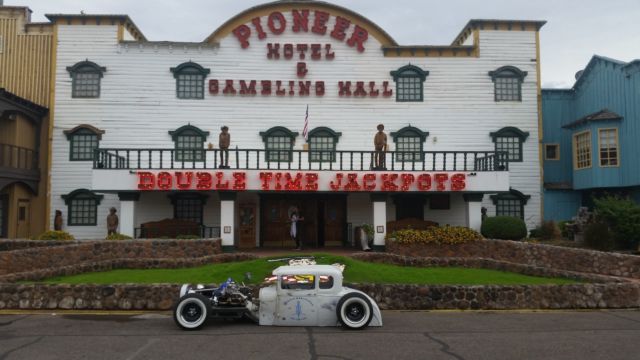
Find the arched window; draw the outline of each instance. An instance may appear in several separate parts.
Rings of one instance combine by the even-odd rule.
[[[99,143],[105,131],[99,129],[87,124],[82,124],[70,130],[63,131],[70,143],[70,153],[69,157],[70,161],[89,161],[93,160],[94,150],[99,147]]]
[[[529,132],[524,132],[515,127],[505,127],[495,132],[491,132],[490,135],[495,145],[495,151],[506,153],[507,161],[514,162],[523,162],[523,143],[529,135]]]
[[[207,69],[196,63],[190,61],[181,64],[176,67],[169,68],[176,80],[176,94],[179,99],[204,99],[204,81],[206,76],[210,73],[210,69]]]
[[[338,139],[341,135],[341,132],[336,132],[329,128],[325,127],[317,127],[310,131],[308,137],[310,162],[331,162],[335,161],[335,152]]]
[[[175,145],[175,161],[196,161],[200,162],[205,160],[204,143],[209,135],[209,133],[191,125],[185,125],[174,131],[169,131],[170,134]]]
[[[93,226],[97,225],[97,208],[103,198],[103,195],[99,195],[87,189],[78,189],[66,195],[62,195],[68,210],[67,222],[69,226]]]
[[[85,60],[67,68],[68,73],[69,72],[72,79],[72,98],[96,98],[100,97],[100,85],[101,79],[106,71],[106,67],[102,67],[95,63],[87,60]]]
[[[512,66],[504,66],[488,73],[494,83],[494,98],[496,102],[503,101],[522,101],[522,92],[521,90],[523,81],[527,74],[527,71],[522,71],[516,67]]]
[[[524,220],[524,207],[531,196],[530,195],[526,195],[514,189],[510,189],[509,193],[503,193],[490,196],[496,208],[496,216],[511,216],[520,218]]]
[[[390,73],[396,83],[396,102],[421,102],[424,100],[423,89],[423,84],[429,74],[429,72],[410,64],[402,67],[395,71],[391,71]]]
[[[395,161],[423,161],[423,145],[429,133],[428,132],[424,132],[417,128],[411,126],[407,126],[395,132],[391,132],[391,135],[394,141],[395,145],[396,156]]]
[[[295,139],[298,135],[298,132],[293,132],[284,127],[278,126],[270,129],[264,132],[260,132],[261,135],[265,144],[266,154],[266,161],[291,162],[293,157],[292,152]]]

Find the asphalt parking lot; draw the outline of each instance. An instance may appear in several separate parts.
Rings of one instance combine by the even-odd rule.
[[[60,314],[0,313],[0,360],[19,359],[329,359],[600,359],[640,359],[640,310],[621,311],[493,312],[383,312],[384,327],[355,331],[332,328],[261,327],[247,321],[210,321],[202,330],[191,332],[179,330],[168,313],[152,313],[120,315],[106,314]]]

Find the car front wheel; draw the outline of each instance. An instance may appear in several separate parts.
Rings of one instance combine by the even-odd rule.
[[[209,310],[209,300],[205,297],[199,294],[187,294],[180,299],[174,308],[174,319],[177,325],[186,330],[196,330],[203,326],[207,318]]]
[[[336,308],[338,319],[343,326],[349,329],[362,329],[368,326],[373,316],[372,305],[367,297],[359,293],[350,293],[342,297],[338,303]]]

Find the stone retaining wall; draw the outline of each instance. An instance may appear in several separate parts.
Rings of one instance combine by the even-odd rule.
[[[449,257],[462,258],[474,258],[489,259],[523,265],[582,273],[586,273],[629,278],[640,279],[640,256],[619,254],[596,251],[522,242],[499,240],[483,240],[455,245],[403,245],[387,240],[386,248],[387,252],[402,255],[416,257],[445,258]]]
[[[44,240],[14,240],[2,239],[0,242],[0,252],[7,251],[21,250],[23,249],[39,247],[46,247],[75,244],[79,242],[75,241],[66,241]]]
[[[517,309],[592,309],[615,308],[640,308],[640,284],[588,284],[549,286],[544,285],[526,286],[440,286],[406,285],[353,284],[347,286],[363,291],[373,297],[382,310],[476,309],[500,310]],[[40,309],[119,310],[169,310],[178,298],[180,284],[134,285],[130,284],[116,285],[88,285],[0,284],[0,309]]]
[[[490,259],[470,258],[457,258],[453,257],[445,258],[421,257],[412,257],[386,253],[375,253],[370,252],[354,254],[352,258],[364,261],[396,265],[401,266],[424,267],[458,267],[467,268],[486,269],[517,273],[531,276],[546,277],[559,277],[581,281],[597,283],[624,282],[634,282],[634,280],[625,278],[553,269],[528,265],[518,264]]]
[[[197,258],[222,253],[220,239],[202,239],[200,240],[134,240],[112,241],[80,242],[64,245],[45,247],[37,247],[20,250],[0,252],[0,275],[14,274],[35,271],[108,261],[128,259],[170,259]]]

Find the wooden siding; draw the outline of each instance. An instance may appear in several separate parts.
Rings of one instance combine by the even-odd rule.
[[[237,80],[298,80],[295,72],[296,60],[267,60],[266,41],[253,40],[249,48],[242,50],[234,36],[224,37],[216,47],[204,44],[118,43],[118,26],[70,25],[59,24],[55,92],[56,121],[53,133],[52,209],[66,208],[60,196],[76,189],[90,187],[92,162],[69,162],[69,143],[62,131],[86,123],[105,130],[100,147],[170,148],[174,146],[168,132],[189,123],[211,133],[206,141],[217,145],[217,135],[221,125],[229,125],[233,148],[265,148],[259,133],[277,125],[301,132],[307,103],[309,107],[310,127],[326,126],[342,133],[337,150],[372,150],[372,140],[377,123],[384,123],[387,133],[412,125],[430,133],[424,146],[425,151],[493,151],[494,146],[489,133],[511,125],[530,133],[523,147],[524,161],[510,164],[510,186],[532,197],[525,207],[525,219],[530,227],[538,225],[540,218],[540,167],[538,146],[536,50],[535,32],[519,31],[478,31],[481,48],[480,58],[391,58],[383,56],[380,43],[370,37],[363,53],[331,38],[310,33],[298,34],[287,33],[266,40],[281,43],[330,43],[337,56],[334,60],[306,60],[309,71],[305,80],[325,80],[326,93],[323,97],[211,95],[206,92],[203,100],[180,100],[176,98],[175,80],[169,69],[190,60],[212,70],[206,79]],[[388,81],[395,88],[390,72],[410,63],[430,72],[424,85],[424,103],[395,102],[395,94],[389,98],[358,98],[338,96],[337,81]],[[86,59],[106,68],[99,99],[71,99],[71,79],[65,67]],[[513,65],[528,73],[522,87],[522,103],[494,102],[494,86],[487,73],[505,65]],[[357,224],[370,221],[372,214],[369,196],[360,194],[348,196],[348,221]],[[104,232],[107,209],[118,204],[116,195],[106,195],[99,210],[97,227],[75,227],[70,230],[78,237],[101,237]],[[439,222],[455,224],[465,217],[457,205],[456,210],[442,216]],[[491,215],[496,214],[492,203],[486,195],[483,205],[488,207]],[[300,135],[295,142],[295,149],[302,149],[303,141]]]
[[[6,10],[0,13],[0,34],[3,44],[0,54],[0,87],[21,97],[48,108],[49,102],[50,71],[52,48],[52,40],[51,27],[44,25],[30,28],[29,32],[25,32],[25,19],[13,17],[7,18]]]
[[[624,63],[594,57],[584,74],[572,91],[545,91],[543,101],[545,142],[561,142],[562,167],[566,164],[564,159],[572,157],[571,139],[573,134],[588,129],[592,131],[592,165],[591,169],[573,170],[573,165],[560,169],[558,162],[545,161],[545,182],[555,182],[561,179],[571,181],[575,189],[583,189],[609,187],[627,187],[640,185],[640,164],[637,160],[637,155],[640,151],[640,144],[637,140],[640,135],[640,73],[627,73]],[[599,167],[597,129],[615,127],[619,129],[619,168]],[[624,120],[616,121],[596,122],[569,129],[564,129],[560,127],[587,115],[597,112],[605,108],[622,116]],[[567,173],[572,170],[573,176]]]

